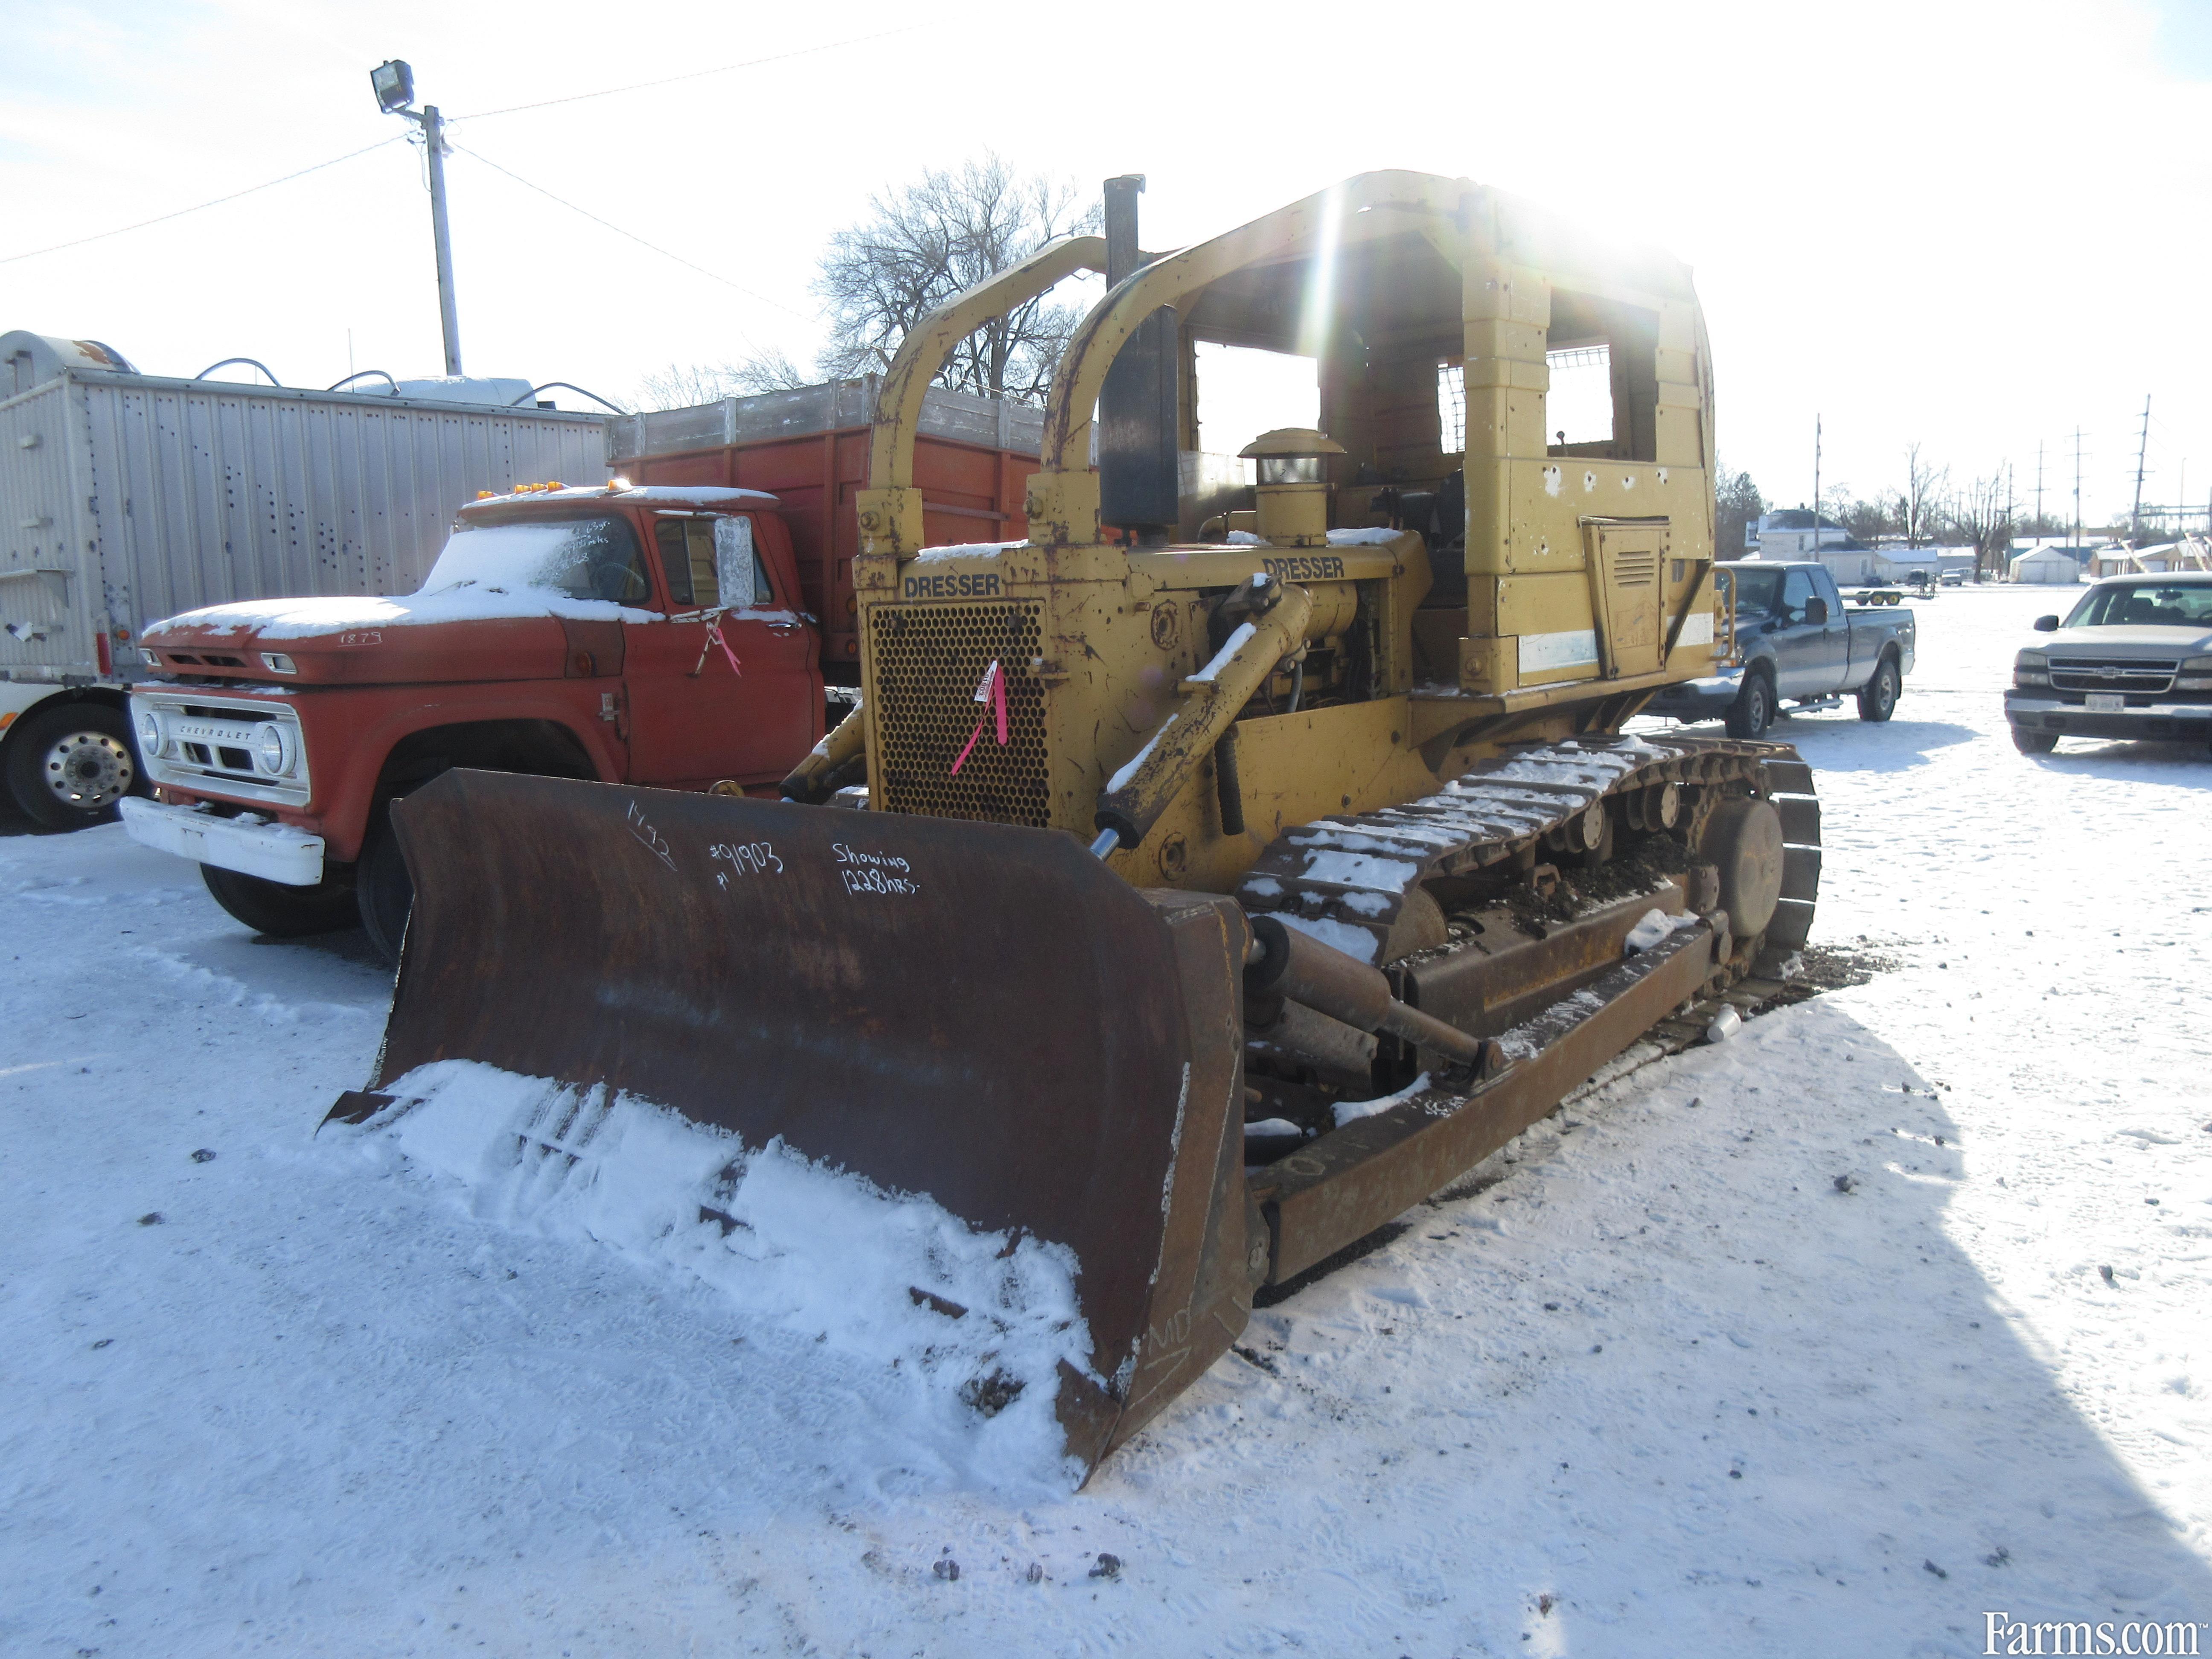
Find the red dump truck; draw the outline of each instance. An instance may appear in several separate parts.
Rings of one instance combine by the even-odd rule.
[[[771,791],[849,704],[858,659],[849,563],[859,540],[853,493],[865,480],[873,383],[860,381],[611,422],[609,459],[621,476],[605,487],[524,486],[465,507],[422,590],[400,598],[265,600],[194,611],[147,629],[141,642],[158,679],[133,691],[133,729],[158,798],[123,803],[128,832],[141,843],[197,860],[217,902],[257,932],[289,937],[362,923],[379,951],[395,960],[413,891],[387,825],[390,803],[453,766],[704,790],[723,781],[750,791]],[[915,468],[932,538],[949,543],[1002,539],[1036,465],[1037,412],[933,389],[921,423]]]

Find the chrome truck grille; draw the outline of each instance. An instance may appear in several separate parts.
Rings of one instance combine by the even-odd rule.
[[[296,713],[286,704],[212,696],[194,692],[139,692],[133,698],[133,718],[148,776],[156,784],[270,805],[305,807],[312,792],[302,732]],[[257,763],[257,751],[265,729],[274,725],[285,736],[287,766],[273,774]],[[149,744],[140,717],[149,712],[160,721],[159,744]]]
[[[2116,691],[2137,694],[2159,695],[2170,690],[2179,665],[2176,659],[2106,659],[2052,656],[2048,667],[2053,689],[2078,691]]]

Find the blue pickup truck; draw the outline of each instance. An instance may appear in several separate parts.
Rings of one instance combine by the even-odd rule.
[[[1807,708],[1835,707],[1845,693],[1854,695],[1862,720],[1886,722],[1891,716],[1915,657],[1917,623],[1910,608],[1846,608],[1829,572],[1818,562],[1747,561],[1721,563],[1716,570],[1735,617],[1733,656],[1718,674],[1672,686],[1655,697],[1644,712],[1689,721],[1723,717],[1731,736],[1756,738],[1770,726],[1785,700]]]

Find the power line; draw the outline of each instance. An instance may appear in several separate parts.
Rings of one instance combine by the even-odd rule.
[[[0,258],[1,265],[92,243],[167,222],[228,203],[327,168],[404,140],[407,135],[400,134],[273,179],[156,217],[50,246]]]
[[[766,57],[598,91],[569,95],[473,114],[449,118],[455,121],[479,120],[673,84],[692,80],[777,63],[859,45],[915,31],[918,24],[798,49]]]
[[[772,307],[804,321],[813,322],[817,319],[749,289],[678,253],[653,243],[585,209],[526,179],[482,154],[448,140],[448,149],[466,155],[526,188],[624,238],[756,301]]]

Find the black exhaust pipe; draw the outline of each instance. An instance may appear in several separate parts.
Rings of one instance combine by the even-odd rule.
[[[1170,540],[1179,519],[1177,313],[1173,307],[1155,310],[1120,351],[1102,390],[1098,438],[1102,520],[1127,534],[1138,545],[1158,545]],[[1139,248],[1138,198],[1146,186],[1144,175],[1123,175],[1104,182],[1104,221],[1109,290],[1149,262]]]

